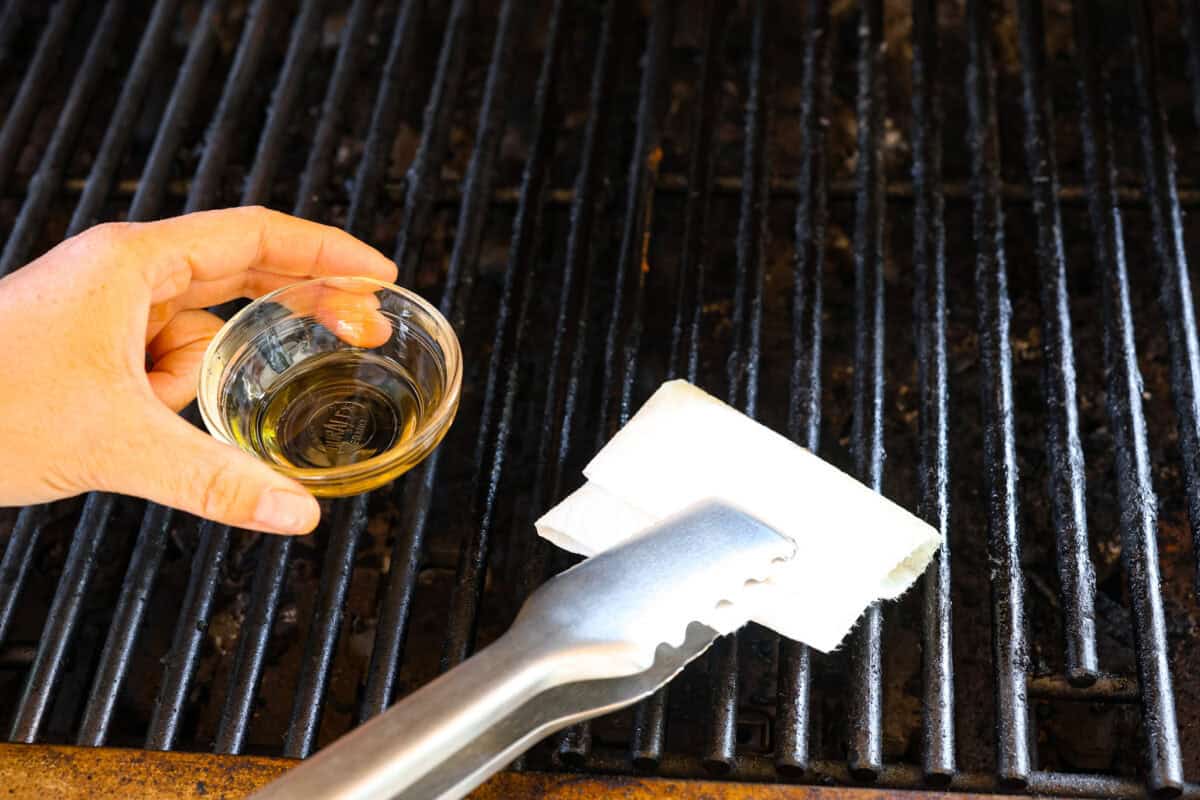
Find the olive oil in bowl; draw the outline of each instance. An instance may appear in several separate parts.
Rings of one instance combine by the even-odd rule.
[[[416,384],[402,364],[367,352],[347,350],[317,355],[290,367],[250,409],[235,432],[238,444],[277,465],[302,469],[339,467],[364,461],[405,443],[416,432],[425,405]]]

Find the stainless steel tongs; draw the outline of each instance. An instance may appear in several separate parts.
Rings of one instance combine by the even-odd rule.
[[[281,800],[301,797],[370,800],[461,797],[547,735],[570,724],[624,707],[652,693],[708,648],[719,632],[697,621],[732,609],[739,597],[794,553],[792,543],[750,516],[722,504],[706,502],[624,544],[589,559],[551,579],[528,599],[510,629],[493,644],[325,749],[255,795],[260,800]]]

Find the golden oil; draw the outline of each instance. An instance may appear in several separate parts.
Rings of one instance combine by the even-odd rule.
[[[231,430],[237,443],[277,466],[303,469],[339,467],[362,462],[397,446],[413,436],[419,426],[425,403],[412,376],[396,361],[358,350],[341,350],[314,356],[290,367],[270,387],[247,408],[243,398],[227,398],[226,408]]]

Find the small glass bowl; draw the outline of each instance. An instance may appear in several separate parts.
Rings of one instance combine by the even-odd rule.
[[[321,497],[348,496],[387,484],[425,459],[445,436],[458,408],[462,375],[460,346],[452,327],[436,309],[412,291],[372,279],[338,277],[299,282],[260,297],[233,316],[209,343],[200,372],[197,405],[212,436],[258,457]]]

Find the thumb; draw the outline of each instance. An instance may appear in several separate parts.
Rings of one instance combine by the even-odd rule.
[[[137,496],[231,526],[272,533],[299,534],[310,532],[319,522],[320,508],[315,498],[300,485],[247,454],[214,439],[154,401],[140,418],[138,429],[122,439],[130,445],[112,458],[119,463],[104,464],[99,477],[109,491]]]

